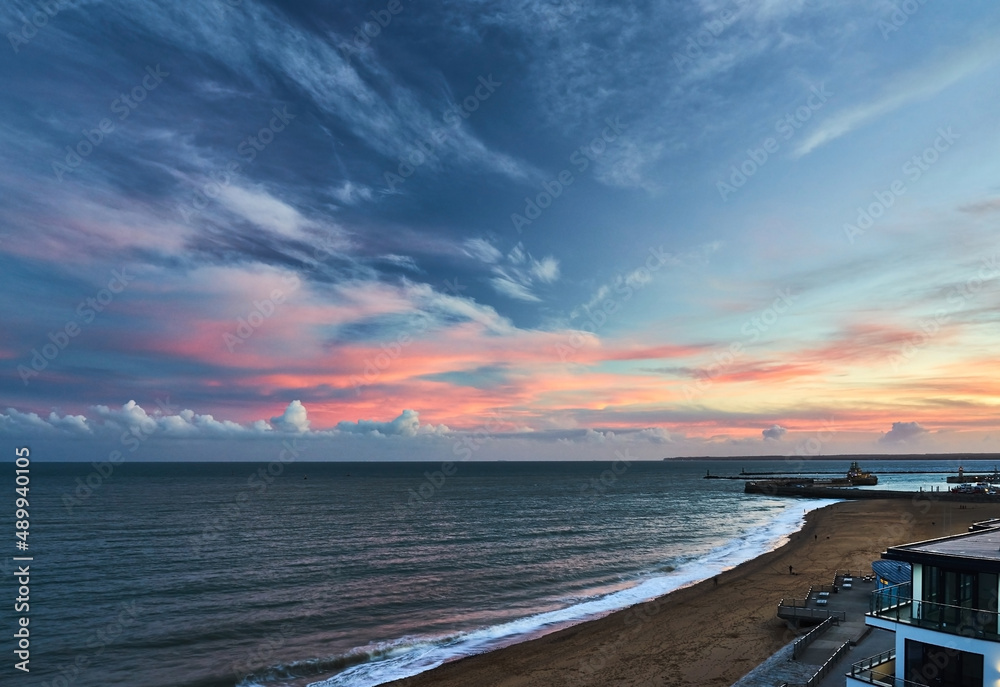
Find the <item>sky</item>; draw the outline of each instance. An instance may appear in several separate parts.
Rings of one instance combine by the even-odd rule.
[[[0,436],[41,448],[43,459],[100,459],[118,449],[134,460],[270,458],[291,441],[310,446],[310,460],[657,459],[662,457],[1000,451],[998,403],[1000,159],[1000,5],[987,1],[711,0],[647,2],[389,0],[358,4],[245,0],[11,2],[0,8],[5,45],[0,46],[0,280]]]

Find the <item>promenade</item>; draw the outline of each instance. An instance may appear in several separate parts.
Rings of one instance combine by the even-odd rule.
[[[834,619],[801,644],[797,657],[795,644],[803,638],[810,627],[804,627],[802,637],[784,647],[734,684],[733,687],[775,687],[785,684],[791,687],[804,685],[822,671],[826,674],[812,682],[815,687],[843,687],[850,664],[894,647],[894,636],[892,632],[866,627],[864,617],[869,608],[869,595],[875,588],[875,581],[864,581],[859,575],[853,575],[850,588],[843,588],[844,575],[837,574],[830,585],[815,585],[807,598],[784,602],[788,604],[783,610],[783,617],[799,611],[800,617],[826,615]],[[830,591],[836,585],[838,592]]]

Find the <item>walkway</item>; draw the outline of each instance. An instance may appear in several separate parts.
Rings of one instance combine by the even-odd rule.
[[[837,662],[818,687],[844,687],[846,673],[852,663],[894,647],[894,633],[866,627],[863,615],[869,610],[869,595],[875,587],[875,582],[865,582],[858,577],[854,577],[853,587],[829,594],[827,607],[832,613],[841,612],[846,613],[846,620],[830,627],[814,641],[797,660],[792,658],[793,643],[784,647],[732,686],[735,687],[776,687],[784,683],[791,685],[804,685],[836,651],[840,646],[849,641],[855,643]],[[809,599],[809,604],[814,606],[815,600]],[[841,581],[839,577],[834,581],[839,585]]]

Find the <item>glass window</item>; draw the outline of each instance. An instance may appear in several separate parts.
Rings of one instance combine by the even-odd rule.
[[[929,566],[924,566],[923,571],[922,600],[930,602],[939,602],[941,579],[940,568]]]
[[[983,687],[983,655],[907,640],[905,644],[904,670],[906,679],[918,685],[931,685],[935,687]]]

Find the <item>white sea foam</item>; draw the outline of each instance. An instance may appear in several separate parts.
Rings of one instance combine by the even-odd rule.
[[[567,607],[463,633],[440,637],[406,638],[378,646],[366,647],[364,651],[377,658],[349,668],[330,678],[314,683],[312,687],[370,687],[416,675],[456,659],[509,645],[571,625],[600,617],[707,579],[778,547],[803,525],[806,512],[832,504],[836,500],[817,500],[792,503],[766,526],[753,528],[740,538],[715,548],[704,555],[681,563],[671,572],[654,574],[641,579],[634,586],[602,596],[581,601]]]

